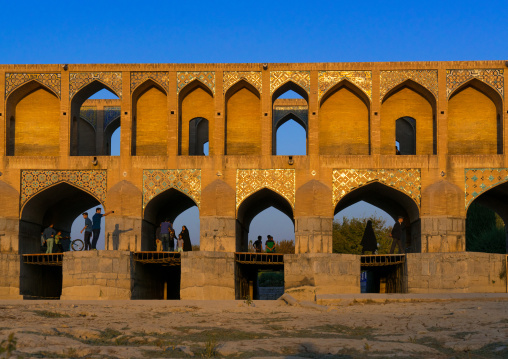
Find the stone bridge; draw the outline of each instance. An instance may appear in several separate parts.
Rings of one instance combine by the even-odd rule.
[[[99,204],[116,212],[106,219],[106,250],[92,256],[100,258],[153,249],[155,225],[166,217],[173,219],[192,205],[199,207],[201,253],[187,253],[182,257],[181,296],[187,298],[235,298],[234,252],[246,252],[250,223],[257,214],[271,205],[286,214],[295,224],[296,254],[285,256],[286,291],[321,294],[359,291],[360,256],[332,254],[332,226],[334,214],[361,200],[373,204],[394,217],[402,215],[408,224],[406,236],[409,253],[404,264],[405,292],[454,291],[506,291],[506,256],[465,252],[465,220],[468,207],[475,201],[496,211],[507,224],[508,216],[508,110],[505,104],[505,61],[465,62],[258,64],[208,64],[0,65],[0,269],[0,297],[20,297],[46,275],[27,268],[20,256],[38,251],[41,228],[51,223],[64,232],[69,232],[74,219],[85,210]],[[279,156],[276,152],[276,130],[291,118],[306,131],[306,156]],[[125,292],[111,292],[109,297],[135,297],[135,275],[126,273]],[[111,134],[121,127],[120,156],[111,156]],[[104,88],[117,95],[118,100],[87,100],[90,96]],[[303,99],[278,99],[289,89],[299,94]],[[80,287],[66,278],[64,264],[63,288]],[[93,254],[82,253],[63,256],[74,259]],[[133,271],[132,258],[124,272]]]

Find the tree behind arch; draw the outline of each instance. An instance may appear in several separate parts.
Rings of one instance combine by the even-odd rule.
[[[498,253],[506,253],[506,240],[505,225],[499,216],[497,216],[495,212],[477,203],[472,203],[468,210],[466,220],[466,250],[473,252]]]
[[[342,223],[334,221],[333,226],[333,253],[362,254],[362,247],[360,243],[362,239],[368,220],[371,220],[376,237],[378,245],[378,254],[385,254],[389,253],[391,243],[391,239],[389,235],[391,232],[391,228],[386,225],[386,221],[380,217],[360,218],[353,218],[349,219],[343,216]]]

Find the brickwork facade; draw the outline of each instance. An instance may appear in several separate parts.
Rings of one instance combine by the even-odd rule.
[[[465,220],[469,204],[476,200],[491,208],[508,221],[504,187],[508,180],[502,173],[508,166],[508,115],[505,103],[505,63],[501,61],[471,62],[341,63],[283,64],[234,64],[70,65],[66,68],[56,65],[0,65],[0,197],[5,199],[0,207],[0,245],[1,253],[27,253],[37,247],[39,229],[51,221],[64,232],[70,232],[70,218],[75,218],[84,210],[99,203],[116,212],[107,218],[105,229],[108,249],[132,250],[151,249],[156,223],[165,216],[174,217],[195,204],[201,216],[201,249],[218,252],[235,252],[245,247],[251,219],[261,210],[274,205],[294,221],[297,254],[330,253],[333,215],[362,199],[379,207],[393,217],[404,216],[409,224],[406,242],[412,253],[465,252]],[[297,111],[308,135],[306,156],[274,156],[274,137],[281,114]],[[414,119],[415,154],[396,156],[396,121],[404,117]],[[196,143],[204,145],[202,134],[199,141],[191,137],[199,131],[190,127],[198,119],[207,119],[209,155],[194,156]],[[121,127],[120,156],[110,156],[111,133]],[[103,87],[118,95],[118,100],[86,100]],[[199,180],[190,187],[176,173],[199,173]],[[276,100],[286,90],[294,90],[304,98],[299,100]],[[71,176],[75,172],[97,182],[90,189]],[[57,177],[27,177],[26,173],[51,174]],[[345,173],[361,174],[353,180],[339,176]],[[180,203],[169,211],[164,204],[169,201]],[[243,181],[239,175],[256,173]],[[99,180],[93,175],[97,172],[106,173]],[[473,171],[489,175],[473,177]]]

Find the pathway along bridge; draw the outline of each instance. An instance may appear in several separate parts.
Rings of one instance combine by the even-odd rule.
[[[65,234],[69,232],[73,221],[82,211],[100,204],[114,212],[106,220],[107,251],[64,254],[61,298],[136,298],[150,291],[150,286],[136,270],[132,252],[152,251],[155,226],[164,217],[174,218],[193,205],[199,207],[201,252],[185,253],[181,259],[181,271],[180,298],[235,299],[235,252],[245,252],[251,220],[270,205],[285,213],[295,224],[296,254],[284,256],[285,291],[308,299],[323,294],[359,292],[360,256],[332,254],[332,224],[334,214],[361,200],[379,207],[393,217],[405,216],[408,253],[405,257],[402,286],[406,292],[506,292],[506,256],[468,252],[465,243],[465,220],[468,207],[476,202],[496,211],[506,223],[508,216],[508,135],[504,61],[460,62],[264,64],[0,65],[0,233],[0,298],[26,297],[47,276],[19,256],[38,252],[40,229],[51,223]],[[306,156],[276,156],[276,130],[289,119],[295,120],[306,132]],[[120,156],[110,156],[111,134],[121,127]],[[88,100],[91,95],[104,88],[117,95],[118,100]],[[290,89],[303,99],[282,101],[279,97]],[[394,153],[398,142],[401,154]]]

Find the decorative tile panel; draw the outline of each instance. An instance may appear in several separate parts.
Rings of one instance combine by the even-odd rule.
[[[447,70],[446,80],[447,90],[447,97],[450,97],[454,90],[471,79],[475,78],[489,85],[493,88],[504,98],[504,69],[467,69],[463,70],[453,69],[451,70]]]
[[[107,170],[23,170],[21,173],[21,204],[20,208],[22,209],[26,202],[45,189],[59,183],[67,183],[85,191],[94,197],[104,205],[106,197],[107,185]]]
[[[114,120],[120,117],[121,115],[121,107],[117,106],[105,106],[103,112],[104,110],[104,121],[103,126],[104,129]]]
[[[419,208],[421,197],[421,173],[420,169],[382,169],[378,170],[350,169],[333,170],[333,205],[335,206],[342,198],[355,189],[376,181],[396,189],[406,194],[414,200]]]
[[[131,95],[135,89],[141,84],[145,82],[146,80],[150,79],[157,83],[168,93],[169,87],[169,72],[131,72],[131,86],[130,84],[131,91]]]
[[[69,97],[70,99],[83,88],[94,81],[98,81],[106,85],[113,90],[118,97],[122,98],[122,72],[81,72],[79,73],[70,73],[70,86]]]
[[[201,195],[201,171],[198,169],[186,169],[182,170],[143,170],[143,210],[151,199],[168,189],[173,188],[178,190],[194,200],[198,207],[200,207]]]
[[[91,124],[95,131],[97,128],[97,107],[95,106],[82,106],[80,110],[80,117],[86,121]]]
[[[465,208],[467,209],[472,202],[479,196],[486,191],[502,183],[508,182],[508,168],[499,168],[495,169],[489,168],[484,168],[482,169],[465,169]]]
[[[238,209],[240,205],[247,197],[261,189],[266,188],[271,189],[286,199],[294,209],[295,201],[295,170],[291,169],[269,169],[265,170],[247,169],[243,170],[238,168],[236,178],[236,208]]]
[[[423,86],[433,94],[437,101],[438,95],[438,70],[398,70],[394,71],[380,71],[380,99],[382,100],[387,93],[396,86],[409,79]]]
[[[318,99],[320,100],[326,92],[338,83],[343,80],[347,80],[360,88],[367,95],[369,99],[372,99],[372,75],[371,71],[318,71]]]
[[[5,99],[16,89],[22,85],[30,81],[34,80],[46,86],[57,94],[60,99],[61,93],[61,77],[60,73],[6,73],[5,92]]]
[[[215,94],[215,72],[177,72],[177,93],[179,93],[181,89],[183,89],[186,85],[195,80],[198,80],[208,87],[213,92],[211,93]]]
[[[310,71],[271,71],[270,74],[270,93],[272,94],[281,86],[290,81],[291,81],[300,86],[308,93],[310,94]]]
[[[239,81],[244,80],[248,82],[256,88],[261,95],[262,92],[262,73],[258,71],[249,71],[243,72],[235,71],[229,72],[231,71],[226,71],[223,75],[223,93],[225,94],[229,88]]]

